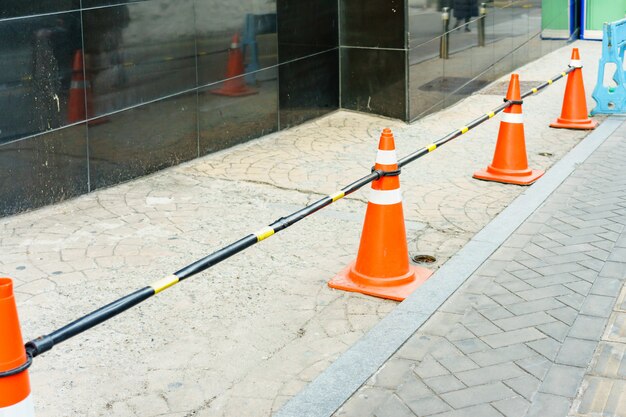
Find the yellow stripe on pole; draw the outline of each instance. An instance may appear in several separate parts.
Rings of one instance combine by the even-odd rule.
[[[275,233],[274,229],[273,229],[269,227],[265,227],[257,232],[255,234],[257,238],[257,242],[259,242],[271,236]]]
[[[179,277],[177,277],[177,276],[173,274],[161,279],[150,285],[154,290],[156,294],[174,285],[179,282]]]
[[[567,75],[566,72],[562,72],[561,75],[564,77]]]
[[[495,116],[495,112],[491,111],[493,112],[486,113],[486,114],[489,118],[493,118]]]
[[[332,199],[333,203],[334,202],[344,197],[345,196],[345,192],[341,191],[339,191],[335,193],[328,196]]]
[[[550,85],[553,83],[553,80],[551,79],[546,82]]]
[[[430,152],[434,151],[437,147],[437,145],[433,143],[433,144],[428,145],[427,148],[429,152]]]
[[[469,127],[465,126],[463,126],[460,130],[462,134],[464,134],[469,131]]]

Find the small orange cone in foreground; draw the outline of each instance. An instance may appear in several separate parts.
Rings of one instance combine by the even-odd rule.
[[[19,367],[25,363],[27,358],[20,329],[15,300],[13,294],[12,280],[8,278],[0,278],[0,372],[5,372]],[[0,416],[7,417],[34,417],[34,409],[30,393],[30,386],[28,373],[26,369],[20,373],[6,377],[0,377]]]
[[[544,174],[544,171],[536,170],[531,170],[528,166],[525,142],[522,108],[522,104],[512,104],[501,113],[501,121],[493,161],[487,168],[474,173],[473,177],[477,179],[522,185],[527,185],[531,184]],[[516,101],[521,101],[519,78],[518,74],[512,74],[506,97],[507,100]]]
[[[212,90],[211,93],[220,95],[236,97],[257,94],[259,91],[248,87],[243,76],[244,72],[244,63],[243,54],[239,39],[239,33],[235,33],[232,40],[231,46],[228,53],[228,60],[226,78],[228,79],[223,83],[223,87],[215,90]]]
[[[399,176],[385,176],[372,183],[357,259],[345,268],[328,283],[330,287],[399,301],[403,300],[428,278],[432,274],[430,270],[409,264],[409,260],[401,195]],[[390,129],[384,129],[380,139],[375,169],[386,171],[398,170],[394,139]]]
[[[588,117],[586,98],[582,74],[582,65],[579,54],[578,48],[573,48],[572,53],[571,61],[569,65],[575,69],[571,72],[568,75],[561,115],[556,121],[550,124],[550,127],[585,130],[591,130],[596,128],[598,123]]]

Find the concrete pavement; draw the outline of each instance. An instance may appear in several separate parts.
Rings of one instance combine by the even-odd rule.
[[[325,282],[355,257],[367,193],[366,189],[321,212],[273,238],[134,309],[37,359],[31,371],[35,404],[40,416],[79,415],[268,416],[315,378],[392,310],[397,303],[330,290]],[[450,108],[409,125],[377,117],[341,111],[306,124],[140,179],[51,207],[0,220],[0,273],[14,277],[25,338],[48,332],[97,307],[144,285],[342,186],[369,171],[382,127],[392,127],[400,156],[429,143],[501,103],[505,84],[497,83],[485,94],[476,94]],[[438,259],[433,268],[440,267],[526,188],[471,180],[471,172],[491,162],[498,124],[491,121],[404,170],[401,178],[411,255],[430,254]],[[547,124],[559,114],[564,86],[564,81],[525,102],[527,146],[532,168],[548,168],[575,146],[587,133],[548,129]],[[570,48],[563,48],[519,70],[522,80],[540,82],[561,71],[569,61]],[[578,42],[584,61],[588,96],[595,81],[595,65],[601,49],[598,43]]]

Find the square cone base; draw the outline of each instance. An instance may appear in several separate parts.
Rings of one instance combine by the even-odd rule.
[[[492,181],[496,182],[513,184],[520,185],[529,185],[533,183],[542,176],[545,172],[541,170],[531,170],[530,174],[523,176],[519,176],[499,174],[492,174],[485,169],[475,172],[473,175],[474,178],[487,181]]]
[[[593,130],[598,126],[598,122],[589,118],[587,121],[579,122],[574,122],[565,120],[558,118],[557,120],[550,124],[550,127],[555,128],[569,129],[582,130]]]
[[[409,270],[415,273],[414,280],[402,285],[392,286],[375,286],[357,283],[352,280],[349,275],[350,270],[354,267],[356,261],[354,261],[336,275],[328,284],[332,288],[347,291],[360,293],[381,298],[402,301],[427,280],[433,274],[432,270],[409,264]]]
[[[210,93],[217,95],[227,96],[232,97],[239,97],[257,94],[260,92],[256,89],[248,88],[237,90],[225,88],[219,88],[221,89],[211,90]]]

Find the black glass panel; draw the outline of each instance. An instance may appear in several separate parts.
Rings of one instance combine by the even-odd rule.
[[[91,183],[92,189],[98,188],[118,183],[168,167],[193,158],[197,156],[197,98],[195,92],[176,96],[161,100],[90,121],[88,129],[89,135],[89,148]]]
[[[280,125],[282,129],[298,124],[310,119],[321,116],[338,108],[339,104],[339,77],[338,73],[339,61],[339,53],[338,48],[330,51],[281,65],[279,73],[280,87]]]
[[[81,36],[80,23],[80,12],[71,12],[47,16],[4,21],[0,21],[0,99],[0,142],[11,140],[53,129],[84,119],[84,115],[74,120],[68,120],[68,101],[71,87],[73,55],[80,47]],[[76,106],[84,108],[84,95],[76,96]]]
[[[38,1],[16,0],[3,0],[0,4],[0,19],[4,18],[28,16],[39,14],[60,12],[74,10],[80,8],[80,0],[52,0]]]
[[[402,50],[394,50],[355,48],[341,48],[341,87],[342,107],[354,110],[373,113],[405,120],[406,116],[406,52]]]
[[[356,46],[390,48],[405,48],[405,0],[366,1],[360,0],[341,0],[340,12],[341,26],[341,46]]]
[[[200,154],[202,155],[226,148],[242,142],[274,132],[278,130],[278,96],[277,73],[276,67],[258,72],[258,84],[254,87],[247,85],[243,76],[213,85],[200,91],[198,95],[198,108],[200,143]]]
[[[106,6],[117,5],[132,3],[144,2],[155,1],[153,0],[82,0],[82,8],[89,8]]]
[[[196,69],[193,4],[174,0],[158,0],[88,10],[83,13],[84,35],[84,48],[87,80],[91,87],[88,97],[87,110],[90,118],[180,92],[196,86]]]
[[[215,0],[195,0],[195,20],[197,32],[198,67],[198,77],[200,86],[238,76],[244,73],[250,73],[274,65],[278,63],[276,4],[275,0],[242,0],[226,1],[218,7]],[[250,74],[246,79],[248,83],[253,84],[257,81],[255,74]]]
[[[450,91],[450,81],[444,77],[444,60],[439,58],[439,53],[440,37],[429,42],[423,43],[421,45],[411,48],[409,52],[409,73],[408,88],[410,112],[410,119],[414,119],[440,109],[443,104],[443,100],[446,93]]]
[[[71,127],[60,129],[40,135],[0,145],[0,213],[0,217],[22,211],[61,201],[68,198],[88,192],[86,145],[86,129],[83,123]]]
[[[281,62],[337,47],[338,43],[338,4],[337,0],[298,1],[294,0],[278,0],[277,7],[277,14],[279,23],[278,28],[279,56]]]

